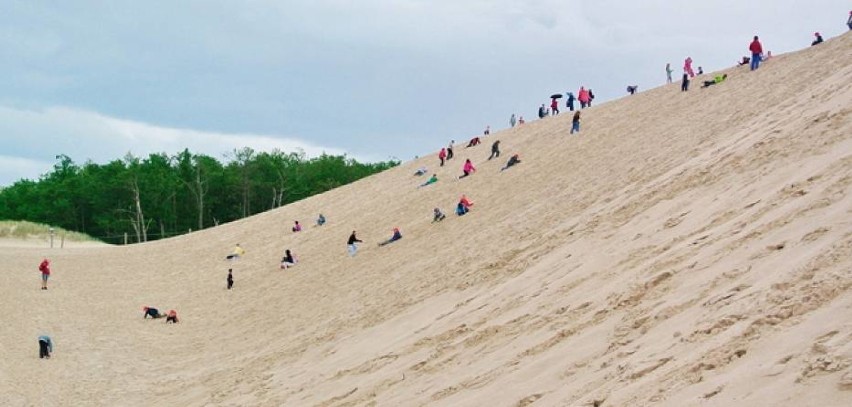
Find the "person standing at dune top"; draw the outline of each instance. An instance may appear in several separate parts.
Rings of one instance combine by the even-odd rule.
[[[757,35],[755,35],[752,42],[750,43],[749,48],[752,55],[750,69],[753,71],[759,68],[763,52],[762,45]]]
[[[552,98],[551,104],[550,108],[551,108],[552,115],[559,115],[558,102],[556,98]]]
[[[513,113],[510,118],[510,127],[515,127],[516,123],[516,117],[514,113]]]
[[[847,27],[850,29],[848,30],[852,30],[852,11],[850,11],[849,14],[847,21]]]
[[[44,258],[37,269],[41,272],[41,290],[47,290],[47,283],[51,273],[49,266],[50,263],[48,259]]]
[[[691,57],[687,57],[684,62],[684,72],[688,74],[690,78],[694,77],[695,75],[692,67],[692,63],[693,61]]]
[[[688,91],[689,83],[689,77],[687,73],[685,72],[684,72],[682,77],[682,81],[681,90],[683,92]]]
[[[577,98],[580,103],[580,105],[581,109],[582,109],[586,108],[589,104],[590,99],[589,98],[589,92],[585,88],[581,86],[578,92]]]
[[[665,68],[667,77],[667,83],[671,83],[673,82],[672,75],[673,69],[672,71],[671,64],[669,63],[667,63]]]
[[[571,92],[567,92],[566,95],[566,106],[570,111],[574,111],[574,105],[575,97],[573,93]]]

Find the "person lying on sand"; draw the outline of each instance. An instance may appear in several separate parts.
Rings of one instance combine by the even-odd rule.
[[[402,236],[398,228],[395,227],[393,230],[393,234],[388,240],[378,243],[379,246],[383,246],[391,243],[401,239],[403,237]]]

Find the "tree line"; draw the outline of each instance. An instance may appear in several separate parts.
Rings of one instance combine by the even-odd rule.
[[[204,154],[193,154],[187,149],[172,156],[163,153],[151,154],[144,158],[131,155],[103,164],[88,162],[79,166],[67,155],[59,155],[53,169],[38,180],[20,180],[10,186],[0,189],[0,219],[29,221],[48,224],[87,234],[108,243],[122,243],[126,232],[132,242],[143,242],[172,236],[213,226],[279,207],[337,187],[398,165],[398,160],[364,164],[345,156],[327,155],[307,159],[303,152],[261,152],[245,147],[225,155],[225,163]]]

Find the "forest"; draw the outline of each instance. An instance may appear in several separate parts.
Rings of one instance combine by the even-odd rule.
[[[86,234],[104,242],[118,244],[124,243],[126,235],[130,243],[156,240],[210,227],[276,208],[337,187],[398,165],[397,161],[362,163],[346,156],[324,155],[308,159],[303,152],[257,152],[245,146],[226,154],[223,161],[185,150],[172,156],[165,153],[151,154],[143,158],[128,155],[105,164],[89,162],[79,165],[66,155],[59,155],[53,169],[36,180],[22,179],[0,190],[0,220],[22,220],[47,224]]]

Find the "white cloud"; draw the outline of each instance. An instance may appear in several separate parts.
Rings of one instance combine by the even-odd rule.
[[[79,164],[89,160],[99,163],[122,158],[127,152],[139,156],[162,152],[173,154],[187,148],[194,153],[202,153],[221,159],[224,154],[243,147],[250,147],[258,151],[270,151],[276,149],[287,152],[303,150],[309,158],[325,153],[337,155],[345,154],[344,150],[321,146],[292,137],[242,133],[233,134],[164,127],[140,122],[110,117],[93,112],[59,107],[40,110],[29,110],[0,106],[0,140],[4,149],[0,155],[0,185],[7,185],[21,178],[36,179],[51,168],[57,154],[66,154]],[[362,160],[370,158],[355,157]]]

